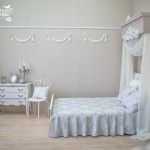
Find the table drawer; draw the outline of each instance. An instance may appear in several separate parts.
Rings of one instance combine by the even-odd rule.
[[[19,92],[21,93],[6,93],[2,92],[4,93],[0,93],[0,99],[16,99],[14,98],[19,99],[26,98],[26,94],[24,93]]]
[[[0,104],[3,105],[7,105],[5,106],[12,105],[17,105],[15,106],[22,105],[26,105],[26,100],[24,99],[0,99]]]
[[[9,87],[1,86],[0,89],[0,93],[3,92],[25,92],[26,90],[26,88],[24,87],[19,86],[21,87]]]

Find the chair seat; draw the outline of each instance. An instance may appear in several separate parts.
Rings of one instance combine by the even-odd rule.
[[[38,102],[47,101],[43,99],[39,99],[35,98],[37,99],[33,98],[29,98],[28,101],[31,102]]]

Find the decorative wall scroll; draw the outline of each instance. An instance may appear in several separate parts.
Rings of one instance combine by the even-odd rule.
[[[31,35],[23,39],[21,39],[17,37],[16,37],[14,33],[10,33],[9,38],[10,36],[10,41],[12,42],[16,41],[22,43],[31,42],[29,41],[34,42],[35,40],[35,36],[36,36],[35,34],[31,34]],[[47,37],[47,41],[49,42],[53,42],[53,41],[57,43],[62,43],[66,41],[68,41],[70,43],[72,39],[71,39],[72,37],[70,33],[69,33],[62,39],[57,39],[52,36],[52,34],[48,34]],[[108,36],[105,34],[103,34],[101,38],[96,40],[95,39],[91,39],[88,35],[82,35],[84,36],[83,39],[85,43],[88,41],[89,41],[93,43],[98,43],[103,42],[107,43],[108,41]]]
[[[106,43],[107,41],[108,43],[108,36],[104,33],[100,39],[96,40],[91,39],[88,35],[83,35],[84,37],[84,39],[83,39],[86,44],[87,40],[93,43],[99,43],[103,41]]]
[[[10,16],[14,11],[14,9],[10,6],[12,5],[7,5],[9,6],[3,6],[0,10],[0,19],[5,19],[7,21],[11,22],[12,20],[11,16]]]
[[[23,39],[20,39],[14,36],[16,35],[12,33],[10,35],[10,41],[12,42],[17,41],[23,43],[30,42],[28,41],[34,42],[35,40],[35,34],[33,34],[27,38]]]
[[[48,34],[47,37],[47,41],[49,42],[53,41],[59,43],[65,42],[66,41],[71,42],[71,35],[72,34],[68,33],[67,36],[62,39],[59,40],[54,38],[52,35]]]

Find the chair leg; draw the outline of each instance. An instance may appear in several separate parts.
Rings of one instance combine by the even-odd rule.
[[[27,118],[29,118],[29,111],[30,105],[29,107],[30,104],[27,100],[26,109]]]
[[[49,107],[49,103],[48,106],[48,118],[50,116]]]
[[[32,113],[33,108],[32,107],[32,103],[33,102],[29,103],[29,113]]]
[[[35,116],[36,112],[36,104],[37,103],[33,102],[33,113]]]
[[[38,118],[39,120],[39,116],[40,108],[40,102],[38,102]]]
[[[49,103],[50,102],[46,101],[48,106],[48,118],[50,116],[49,109]]]

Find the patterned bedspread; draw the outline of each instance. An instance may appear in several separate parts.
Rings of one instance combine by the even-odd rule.
[[[91,135],[92,136],[97,136],[102,135],[106,136],[111,135],[111,136],[118,135],[131,134],[135,134],[136,132],[136,122],[137,112],[133,114],[132,113],[128,114],[125,108],[119,104],[115,97],[106,97],[102,98],[62,98],[54,100],[54,104],[53,108],[52,115],[50,118],[50,122],[49,135],[51,137],[56,137],[63,136],[65,137],[72,136],[76,137],[80,135],[83,136]]]
[[[123,114],[127,111],[126,110],[123,106],[122,107],[116,99],[115,97],[106,97],[102,98],[66,98],[56,99],[54,102],[53,115],[82,115],[86,114],[84,115],[103,114]]]

